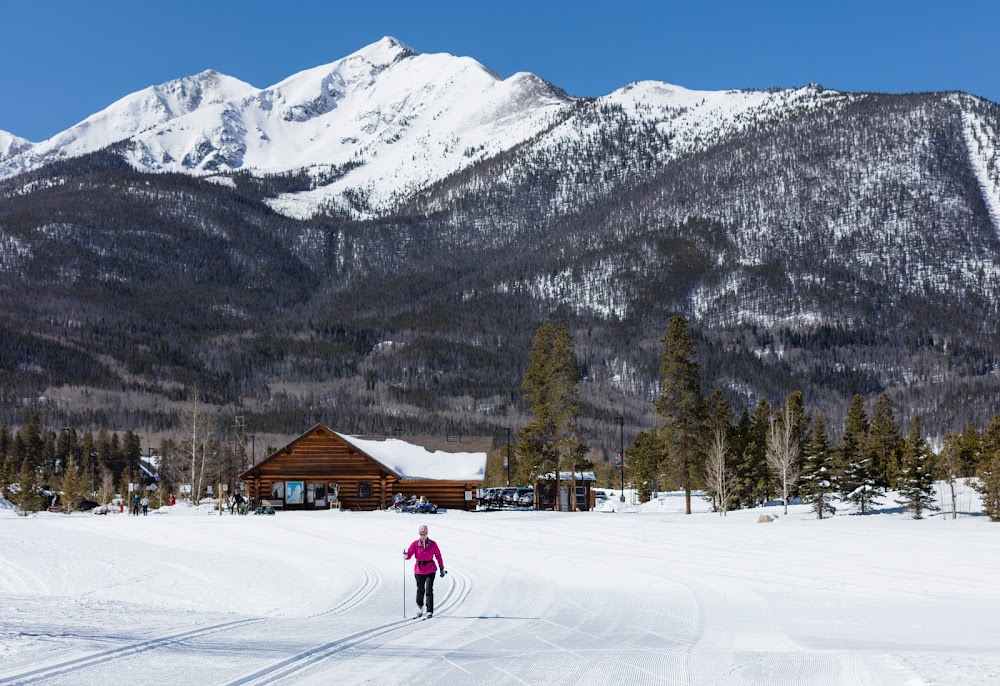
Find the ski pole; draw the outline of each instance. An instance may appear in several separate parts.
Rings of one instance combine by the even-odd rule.
[[[405,588],[406,584],[406,560],[404,557],[403,562],[403,573],[402,594],[402,598],[403,618],[406,618],[405,605],[406,603],[405,598],[406,592]]]

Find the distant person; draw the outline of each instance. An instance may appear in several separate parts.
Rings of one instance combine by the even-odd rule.
[[[172,493],[168,501],[168,505],[170,506],[174,506],[176,502],[175,496]]]
[[[148,510],[149,500],[147,496],[143,496],[140,502],[142,508],[142,512],[143,516],[148,516]]]
[[[140,512],[140,498],[137,493],[132,499],[132,505],[131,509],[133,516],[138,516]]]
[[[428,526],[420,525],[418,529],[419,536],[404,552],[404,559],[416,558],[414,573],[417,587],[416,596],[416,603],[418,607],[416,617],[422,617],[426,597],[427,618],[432,618],[434,600],[433,591],[434,577],[437,572],[442,578],[446,574],[441,553],[437,543],[428,538]]]

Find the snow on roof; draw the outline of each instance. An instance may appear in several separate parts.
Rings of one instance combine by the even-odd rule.
[[[338,433],[336,435],[405,479],[429,479],[463,481],[482,481],[485,476],[487,456],[486,452],[464,452],[430,451],[424,447],[393,438],[382,440],[363,439]]]

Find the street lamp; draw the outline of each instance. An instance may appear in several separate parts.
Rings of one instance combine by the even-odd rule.
[[[510,487],[509,472],[511,449],[511,443],[510,439],[511,431],[510,427],[506,427],[507,441],[507,451],[506,455],[504,459],[504,467],[506,475],[506,487]]]
[[[619,416],[614,419],[620,424],[620,452],[619,452],[621,464],[621,491],[620,502],[625,503],[624,488],[625,484],[624,475],[624,416]]]

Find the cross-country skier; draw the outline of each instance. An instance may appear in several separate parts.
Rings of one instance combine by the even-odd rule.
[[[441,553],[437,544],[428,537],[428,526],[420,525],[418,529],[419,538],[412,543],[404,553],[404,559],[416,558],[414,573],[417,587],[416,596],[416,601],[418,608],[416,617],[421,617],[423,613],[425,596],[426,596],[427,618],[431,618],[433,614],[433,587],[435,574],[439,573],[442,578],[446,573]],[[435,557],[438,562],[435,566]]]

